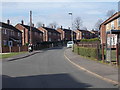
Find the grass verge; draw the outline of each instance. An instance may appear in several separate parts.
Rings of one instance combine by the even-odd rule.
[[[11,57],[21,54],[28,53],[26,52],[12,52],[12,53],[0,54],[0,59],[10,58]]]

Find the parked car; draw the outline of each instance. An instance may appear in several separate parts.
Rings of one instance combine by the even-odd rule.
[[[72,41],[68,41],[67,44],[68,49],[69,48],[73,47],[74,42]]]

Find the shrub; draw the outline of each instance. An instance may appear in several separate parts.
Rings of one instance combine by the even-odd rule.
[[[84,56],[94,58],[96,59],[97,57],[97,48],[92,48],[82,47],[74,46],[74,52],[77,53],[78,53],[82,56]]]
[[[100,39],[98,38],[94,38],[92,39],[82,39],[81,42],[93,42],[100,41]]]

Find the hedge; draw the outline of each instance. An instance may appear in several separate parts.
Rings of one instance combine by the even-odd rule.
[[[98,55],[97,57],[97,48],[92,48],[82,47],[74,46],[74,52],[82,56],[89,57],[97,59]]]
[[[100,39],[98,38],[93,38],[91,39],[83,39],[79,42],[93,42],[100,41]]]

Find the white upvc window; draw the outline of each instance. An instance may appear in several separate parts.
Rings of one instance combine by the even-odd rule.
[[[3,40],[3,44],[6,45],[7,45],[7,40]]]
[[[18,38],[20,36],[20,32],[18,32]]]
[[[114,21],[112,21],[111,24],[111,29],[114,29]]]
[[[49,38],[49,41],[51,41],[51,38]]]
[[[85,35],[83,32],[82,35]]]
[[[106,25],[106,30],[109,30],[109,24]]]
[[[5,34],[7,34],[7,30],[5,28],[4,33]]]
[[[118,26],[120,26],[120,16],[118,19]]]

